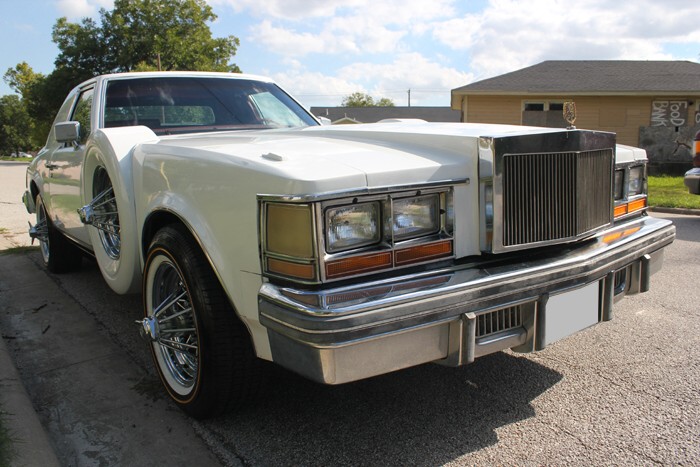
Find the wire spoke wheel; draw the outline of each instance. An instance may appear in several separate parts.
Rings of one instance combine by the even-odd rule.
[[[44,263],[48,263],[50,259],[50,242],[48,228],[48,220],[45,208],[42,202],[38,204],[36,211],[36,222],[35,229],[37,233],[36,239],[38,240]]]
[[[179,270],[167,256],[161,255],[153,260],[147,281],[151,284],[147,305],[147,316],[142,323],[153,347],[154,356],[162,374],[174,392],[181,396],[185,396],[191,392],[198,378],[199,364],[199,343],[196,320],[191,299]]]
[[[145,308],[144,319],[137,321],[141,334],[149,343],[156,368],[166,390],[175,403],[191,416],[201,419],[242,406],[258,395],[263,378],[261,366],[254,352],[248,332],[239,320],[228,298],[201,249],[187,229],[178,223],[161,228],[154,236],[145,261],[143,291]]]
[[[62,273],[76,270],[80,268],[82,260],[82,255],[79,249],[66,239],[53,223],[48,210],[41,195],[37,195],[35,199],[36,205],[36,223],[29,231],[30,237],[39,241],[39,244],[43,262],[49,271],[55,273]]]
[[[120,257],[121,247],[120,226],[116,200],[111,180],[105,168],[100,165],[95,171],[93,186],[93,199],[89,205],[92,209],[92,220],[91,224],[98,229],[99,238],[106,253],[111,259],[117,259]]]

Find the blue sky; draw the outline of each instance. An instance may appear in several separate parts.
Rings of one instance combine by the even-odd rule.
[[[700,0],[641,0],[617,2],[606,0],[207,0],[219,18],[210,26],[215,37],[236,35],[242,43],[233,61],[245,72],[270,76],[308,107],[339,105],[343,97],[355,91],[367,92],[377,98],[388,97],[398,105],[406,105],[410,88],[412,105],[449,106],[450,89],[548,60],[622,60],[686,60],[700,62]],[[51,29],[57,18],[64,16],[75,22],[86,16],[98,18],[98,8],[112,9],[113,0],[0,0],[0,74],[24,60],[37,72],[50,73],[58,50],[51,40]],[[3,82],[0,86],[0,95],[12,92]]]

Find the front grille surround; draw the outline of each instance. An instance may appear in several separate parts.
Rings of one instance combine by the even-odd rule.
[[[588,237],[612,224],[614,209],[613,190],[615,158],[615,139],[614,134],[581,130],[497,138],[482,138],[480,142],[480,180],[482,199],[482,252],[499,253],[570,242]]]

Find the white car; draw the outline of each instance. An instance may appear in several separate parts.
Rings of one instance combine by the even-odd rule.
[[[684,176],[684,183],[691,194],[700,195],[700,130],[695,134],[692,151],[693,153],[693,168],[687,171]]]
[[[174,72],[118,74],[95,77],[73,89],[60,109],[45,146],[29,167],[24,202],[38,220],[29,233],[40,242],[43,259],[50,272],[68,271],[81,265],[81,251],[94,255],[106,282],[116,293],[144,292],[144,318],[137,324],[149,344],[163,384],[174,401],[192,416],[201,418],[244,404],[261,383],[260,360],[272,361],[321,383],[340,384],[428,362],[457,366],[505,348],[530,353],[582,329],[612,318],[613,301],[648,289],[650,275],[661,266],[663,250],[676,236],[671,222],[647,216],[645,151],[616,145],[614,134],[582,130],[470,124],[443,124],[401,120],[366,125],[324,126],[268,78],[233,74]]]

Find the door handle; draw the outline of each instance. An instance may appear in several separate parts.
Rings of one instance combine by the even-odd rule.
[[[57,169],[58,167],[58,165],[50,163],[46,163],[45,166],[47,169],[52,170]]]

